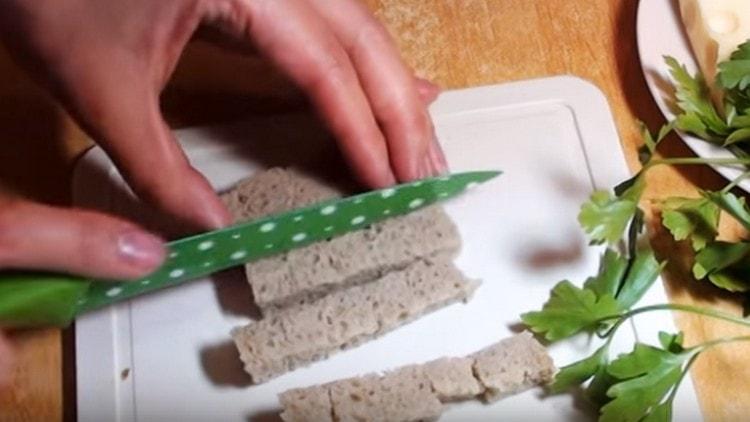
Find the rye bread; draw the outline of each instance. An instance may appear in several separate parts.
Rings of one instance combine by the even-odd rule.
[[[321,297],[335,290],[363,283],[380,277],[390,271],[403,269],[416,259],[440,255],[453,258],[460,248],[460,237],[454,224],[440,207],[434,206],[407,215],[390,219],[325,242],[320,242],[248,264],[245,271],[251,285],[255,302],[265,315],[274,309],[286,307],[300,301]],[[308,205],[342,195],[342,191],[329,181],[320,180],[293,170],[274,168],[240,182],[234,189],[222,197],[237,221],[250,220]]]
[[[307,421],[326,422],[333,422],[333,411],[330,393],[327,389],[297,389],[288,391],[279,397],[284,412],[281,416],[284,421],[289,422],[303,422]]]
[[[535,341],[530,333],[525,333],[506,339],[495,345],[478,352],[472,356],[474,360],[474,373],[485,389],[483,397],[487,402],[494,402],[506,396],[515,394],[551,380],[555,372],[553,362],[542,345]]]
[[[320,298],[303,301],[272,313],[260,320],[243,327],[233,330],[232,334],[247,372],[251,375],[255,383],[261,383],[296,368],[323,359],[340,350],[349,348],[386,333],[433,310],[458,301],[467,300],[476,288],[477,283],[466,279],[450,260],[440,257],[433,259],[419,259],[402,270],[390,272],[378,279],[342,290],[338,290]]]
[[[475,397],[485,391],[484,387],[475,377],[473,371],[474,360],[470,358],[454,358],[442,358],[424,364],[424,372],[438,398],[443,402],[466,400]]]
[[[347,380],[332,384],[328,390],[330,395],[334,420],[340,422],[354,422],[363,421],[380,422],[403,421],[424,421],[437,419],[443,411],[443,405],[432,392],[430,385],[425,380],[424,374],[417,368],[410,368],[386,374],[382,376],[372,375]]]
[[[318,404],[309,405],[310,397],[329,399],[324,408],[330,409],[329,419],[319,420],[350,421],[383,421],[396,422],[438,419],[446,403],[476,398],[488,399],[488,394],[494,400],[551,382],[555,370],[554,365],[543,347],[527,332],[509,338],[465,358],[443,358],[420,365],[410,365],[379,375],[373,374],[336,381],[318,386],[289,390],[279,395],[283,410],[280,417],[287,422],[314,422],[318,420],[314,417]],[[519,382],[517,373],[525,373],[524,382]],[[514,369],[508,372],[509,365],[515,365]],[[527,354],[534,356],[527,359]]]

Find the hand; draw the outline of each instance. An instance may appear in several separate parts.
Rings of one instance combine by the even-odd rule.
[[[297,83],[310,97],[331,130],[359,179],[373,188],[442,172],[446,165],[425,106],[438,95],[437,87],[415,78],[401,60],[387,33],[356,0],[337,0],[334,8],[328,0],[73,0],[5,0],[0,3],[0,36],[21,64],[55,95],[84,129],[103,146],[138,196],[195,228],[215,228],[230,222],[229,214],[203,176],[190,166],[160,114],[158,96],[173,72],[183,48],[200,25],[214,28],[254,47]],[[159,266],[165,256],[162,241],[130,223],[94,212],[61,209],[0,197],[0,268],[36,268],[106,278],[129,279],[145,275]],[[12,355],[0,332],[0,385],[9,373]]]
[[[193,227],[216,228],[231,221],[228,213],[203,176],[190,166],[164,121],[159,111],[159,94],[170,77],[188,40],[201,25],[209,27],[250,45],[276,65],[307,93],[338,141],[355,174],[368,186],[378,187],[439,173],[447,167],[436,140],[425,102],[435,98],[436,88],[416,79],[401,60],[387,32],[357,0],[287,0],[65,0],[4,0],[0,5],[0,33],[19,61],[56,95],[87,132],[101,143],[138,196]]]
[[[76,274],[107,279],[129,279],[141,277],[155,270],[163,261],[165,254],[162,240],[148,233],[131,223],[109,216],[89,211],[51,207],[24,201],[0,197],[0,269],[30,268]],[[10,346],[0,331],[0,387],[9,380],[13,359]]]

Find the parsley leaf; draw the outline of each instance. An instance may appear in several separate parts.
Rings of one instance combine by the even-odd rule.
[[[717,205],[738,221],[745,229],[750,230],[750,212],[747,207],[746,201],[744,197],[740,198],[729,192],[702,192],[703,196]]]
[[[676,59],[666,56],[665,61],[670,69],[670,73],[675,82],[677,106],[683,111],[675,121],[675,127],[683,131],[693,133],[707,140],[716,142],[718,137],[722,139],[729,135],[729,129],[712,102],[708,88],[701,75],[691,76],[684,66],[680,65]]]
[[[620,240],[638,205],[634,201],[620,199],[613,196],[609,193],[604,191],[599,191],[592,194],[590,201],[586,202],[582,207],[578,219],[580,224],[589,235],[593,244],[597,244],[606,243],[613,244]]]
[[[640,422],[667,422],[671,421],[672,415],[672,406],[673,402],[669,400],[657,406],[652,409]]]
[[[637,252],[630,266],[626,278],[622,283],[622,287],[616,296],[616,300],[621,310],[627,310],[637,303],[653,284],[659,276],[664,264],[659,262],[655,257],[653,250],[649,248],[645,248]]]
[[[717,78],[720,85],[727,90],[746,90],[750,85],[750,40],[739,46],[737,50],[733,52],[729,60],[719,64],[719,72]]]
[[[681,241],[689,238],[695,252],[703,249],[707,243],[714,240],[717,236],[720,213],[720,207],[707,198],[692,199],[675,197],[662,201],[662,223],[670,232],[676,241]]]
[[[620,288],[620,284],[626,273],[628,268],[628,260],[614,250],[608,248],[601,258],[599,272],[596,277],[590,277],[584,284],[584,288],[593,291],[599,297],[608,294],[613,297],[617,294]]]
[[[639,421],[647,414],[658,407],[671,390],[678,384],[682,377],[683,366],[697,351],[691,350],[676,354],[662,349],[638,343],[631,353],[621,355],[608,366],[608,372],[620,381],[616,383],[608,390],[607,395],[613,399],[602,408],[600,421],[604,422],[621,421]]]
[[[663,349],[668,351],[672,353],[680,353],[685,350],[683,346],[684,338],[684,333],[680,332],[676,334],[672,334],[664,332],[659,332],[658,337]]]
[[[750,128],[741,128],[731,133],[725,140],[724,145],[727,146],[734,144],[739,143],[750,141]]]
[[[578,221],[585,232],[589,234],[592,244],[599,244],[606,243],[613,244],[619,241],[638,210],[638,203],[644,189],[645,185],[642,177],[637,176],[625,183],[629,185],[616,196],[604,191],[597,191],[592,194],[589,201],[583,204],[578,216]]]
[[[661,127],[656,137],[655,138],[648,128],[643,122],[639,121],[638,123],[640,127],[642,137],[644,144],[639,150],[639,160],[641,164],[646,164],[652,157],[661,142],[674,128],[674,122],[671,122]]]
[[[573,387],[580,385],[585,382],[607,365],[608,361],[608,352],[609,346],[605,344],[596,351],[590,356],[572,364],[562,367],[556,375],[554,381],[550,387],[551,392],[555,394],[563,392]]]
[[[521,315],[522,321],[533,331],[537,333],[544,333],[547,340],[554,341],[566,338],[583,331],[595,329],[602,319],[617,315],[620,310],[618,304],[610,294],[599,296],[591,290],[578,287],[566,280],[559,283],[553,288],[550,298],[540,311],[529,312]]]
[[[692,273],[696,279],[703,279],[707,277],[714,284],[719,287],[732,292],[745,292],[750,290],[750,256],[750,243],[744,242],[737,243],[721,242],[712,242],[696,255]]]

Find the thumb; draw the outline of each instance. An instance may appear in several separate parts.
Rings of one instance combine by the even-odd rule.
[[[145,276],[159,267],[165,256],[165,249],[161,239],[144,231],[134,224],[102,214],[84,210],[56,208],[29,202],[13,200],[0,203],[0,268],[15,269],[36,269],[74,274],[105,279],[133,279]]]

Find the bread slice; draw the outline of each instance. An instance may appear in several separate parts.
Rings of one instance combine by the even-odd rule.
[[[473,371],[474,360],[470,358],[441,358],[424,364],[424,372],[432,387],[435,393],[442,402],[464,400],[475,397],[485,391],[484,387],[475,377]]]
[[[232,213],[235,219],[239,221],[252,220],[316,203],[341,196],[343,188],[331,182],[306,175],[297,170],[275,167],[258,173],[237,183],[231,190],[221,195],[222,200]]]
[[[549,383],[555,372],[554,364],[543,348],[530,333],[526,332],[501,341],[477,353],[464,358],[443,358],[420,365],[409,365],[381,375],[373,374],[331,382],[327,384],[286,391],[279,396],[284,410],[280,415],[283,420],[289,422],[300,422],[324,420],[315,418],[316,404],[309,405],[309,397],[329,397],[330,414],[333,421],[383,421],[394,422],[432,420],[437,419],[445,408],[444,403],[475,398],[496,399]],[[523,382],[519,382],[518,373],[524,373]]]
[[[542,345],[535,341],[530,333],[525,333],[506,339],[495,345],[479,352],[472,356],[474,360],[474,373],[485,389],[483,397],[487,402],[494,402],[506,396],[515,394],[551,380],[554,376],[555,370],[552,360]]]
[[[329,389],[333,411],[334,420],[344,422],[370,421],[375,422],[408,421],[424,421],[437,419],[443,411],[443,405],[433,393],[420,368],[412,367],[386,374],[381,377],[372,375],[342,381],[331,385]]]
[[[451,303],[468,299],[476,287],[477,283],[467,280],[450,261],[442,257],[431,260],[418,260],[402,270],[391,272],[374,281],[334,292],[321,298],[302,302],[272,313],[261,320],[232,331],[232,335],[248,372],[256,383],[261,383],[296,368],[324,358],[339,350],[349,348],[390,331],[426,313]]]
[[[264,314],[271,310],[291,305],[302,300],[320,297],[332,291],[372,280],[390,271],[404,268],[416,259],[438,255],[455,256],[460,247],[460,239],[456,227],[439,206],[430,208],[375,224],[367,228],[335,238],[328,242],[320,242],[246,265],[246,273],[252,288],[255,301]],[[342,194],[331,184],[294,171],[275,168],[239,183],[234,190],[224,196],[224,200],[237,220],[249,220],[311,204]]]
[[[330,392],[326,389],[298,389],[289,391],[279,396],[284,411],[280,417],[287,422],[303,422],[307,421],[326,422],[334,422]]]

